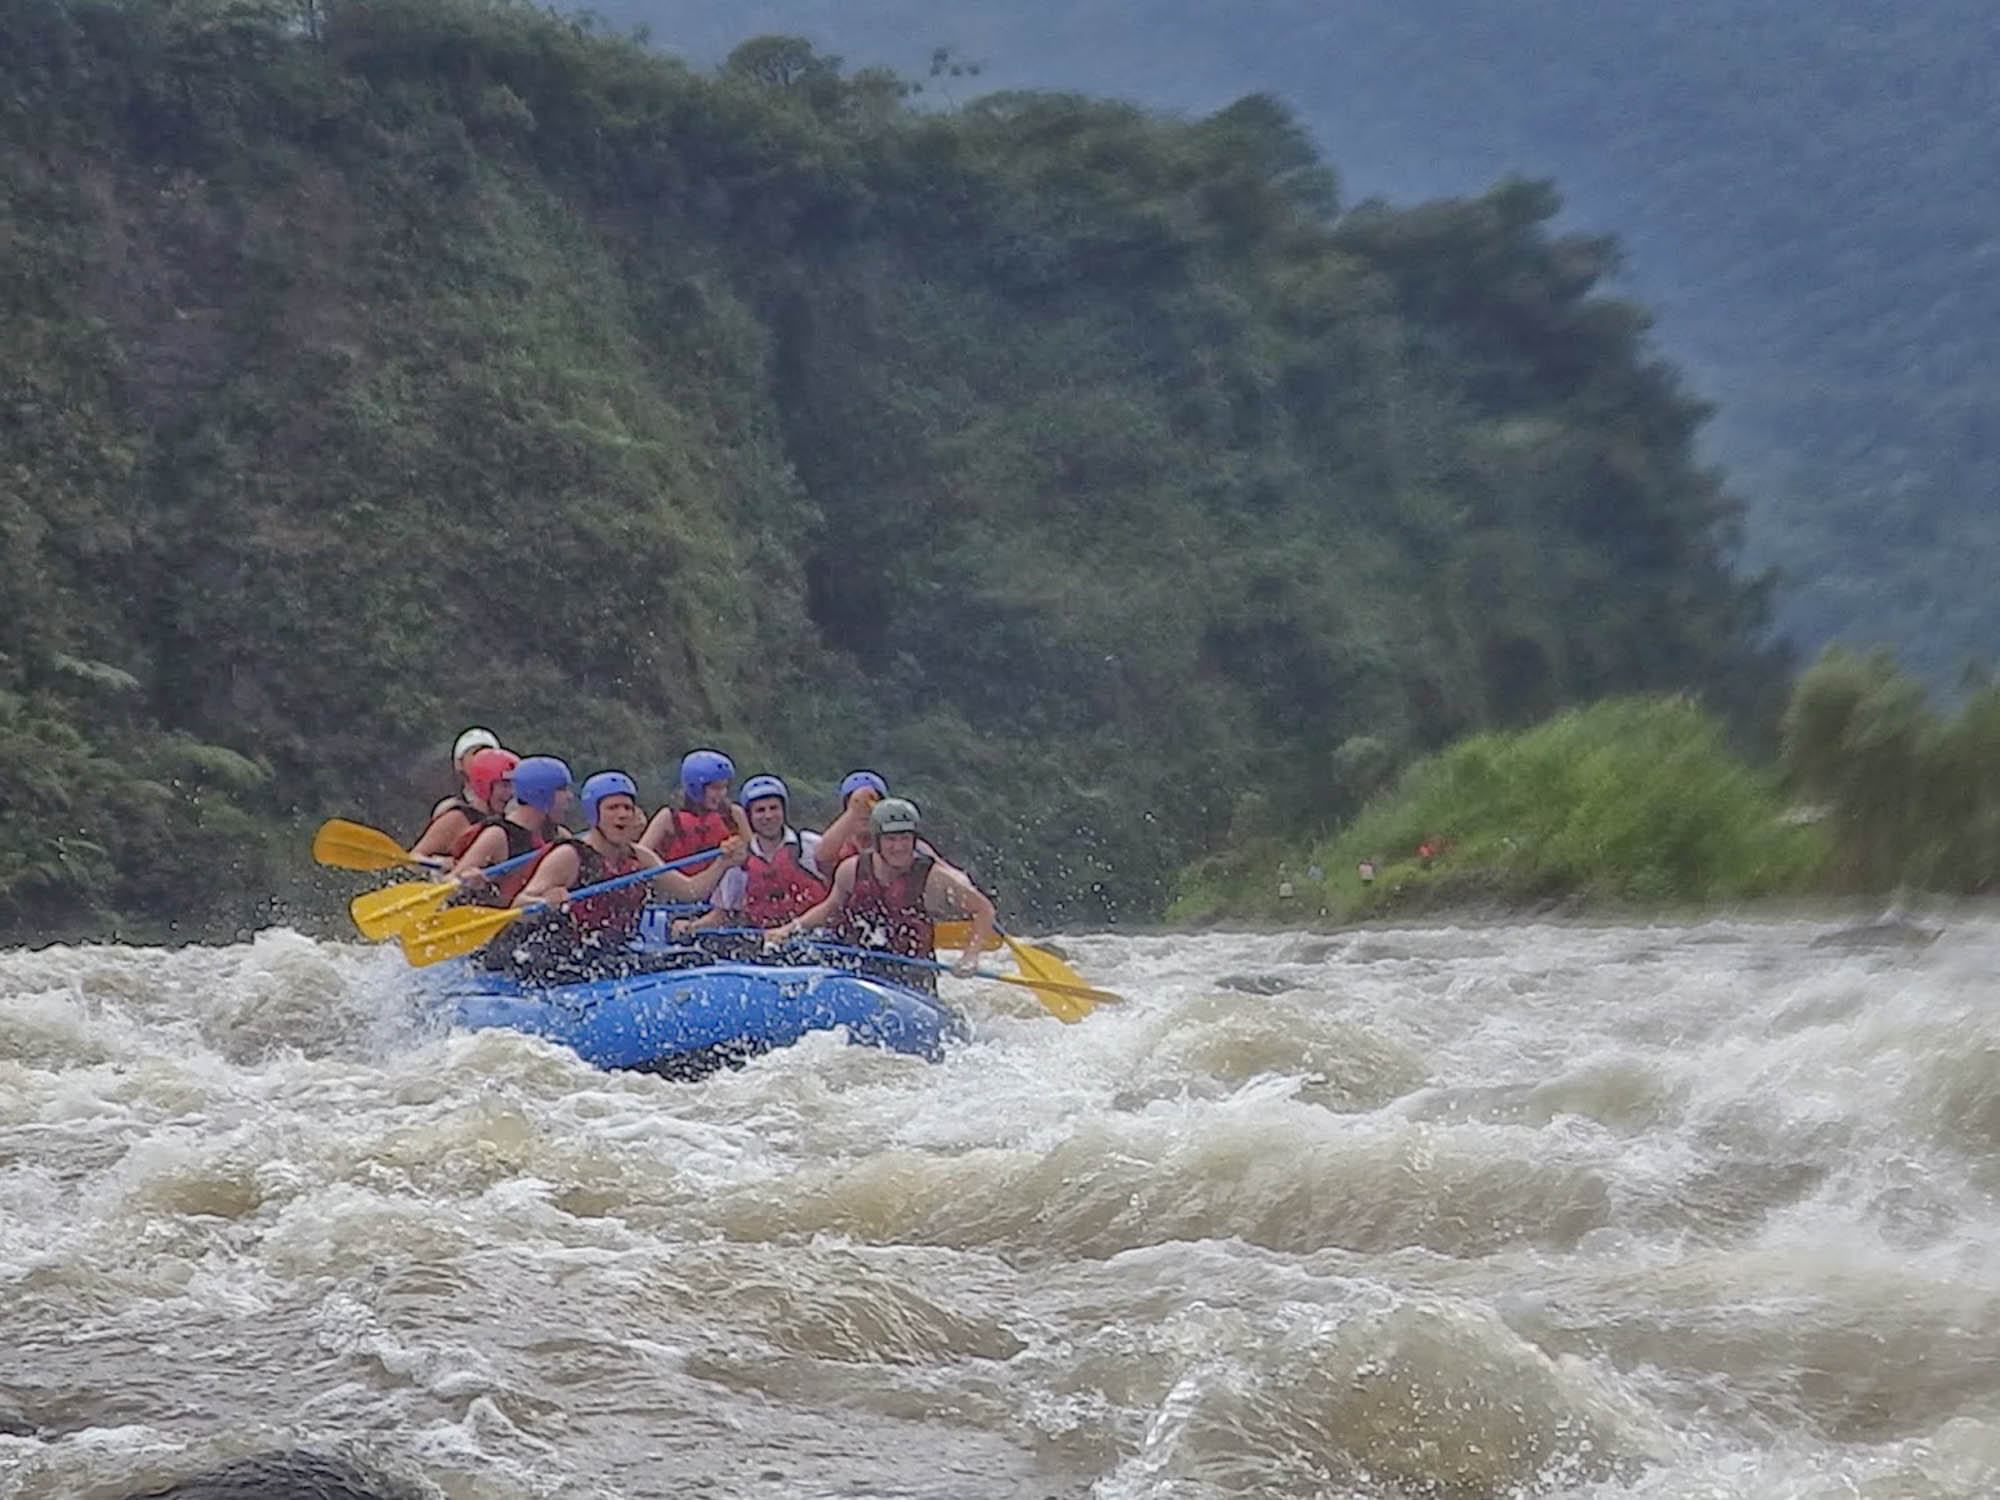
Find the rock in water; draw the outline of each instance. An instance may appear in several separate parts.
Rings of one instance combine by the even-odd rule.
[[[1890,912],[1878,920],[1820,936],[1813,943],[1813,948],[1880,949],[1925,947],[1936,941],[1942,929],[1923,927],[1900,913]]]

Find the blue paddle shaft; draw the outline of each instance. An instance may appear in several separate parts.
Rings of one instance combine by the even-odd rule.
[[[631,872],[569,893],[564,904],[654,878],[663,873],[712,858],[721,852],[719,847],[696,852],[673,861]],[[536,902],[520,910],[527,911],[549,910],[551,905],[546,902]]]

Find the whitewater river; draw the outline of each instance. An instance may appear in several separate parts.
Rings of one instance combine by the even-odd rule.
[[[565,1052],[509,1034],[445,1034],[414,1019],[395,955],[276,931],[238,948],[169,952],[111,947],[0,953],[0,1496],[107,1500],[266,1448],[348,1453],[454,1500],[530,1497],[1449,1497],[1993,1497],[2000,1479],[2000,921],[1965,918],[1930,945],[1832,946],[1835,923],[1726,921],[1690,927],[1505,926],[1290,935],[1065,938],[1073,962],[1129,1002],[1064,1028],[1008,987],[954,985],[980,1035],[940,1067],[818,1040],[697,1086],[592,1072]]]

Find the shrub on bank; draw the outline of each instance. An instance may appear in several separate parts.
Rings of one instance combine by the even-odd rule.
[[[1775,779],[1747,765],[1727,747],[1719,723],[1684,699],[1626,699],[1567,712],[1525,731],[1476,735],[1415,764],[1339,833],[1276,871],[1267,856],[1253,865],[1223,856],[1185,874],[1172,914],[1182,919],[1304,916],[1346,919],[1463,905],[1523,906],[1555,901],[1579,907],[1696,905],[1799,890],[1814,884],[1828,857],[1822,830],[1786,819]]]

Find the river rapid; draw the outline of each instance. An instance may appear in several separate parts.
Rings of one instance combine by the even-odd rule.
[[[1129,998],[1067,1028],[1011,987],[947,982],[978,1034],[937,1067],[820,1038],[694,1086],[592,1071],[563,1050],[508,1033],[450,1033],[416,1015],[395,954],[274,931],[228,949],[57,948],[0,953],[0,1497],[107,1500],[269,1448],[345,1454],[452,1500],[692,1497],[1337,1497],[1986,1500],[2000,1482],[2000,921],[1954,918],[1935,943],[1830,941],[1832,921],[1385,928],[1326,935],[1089,936],[1061,943],[1081,972]]]

